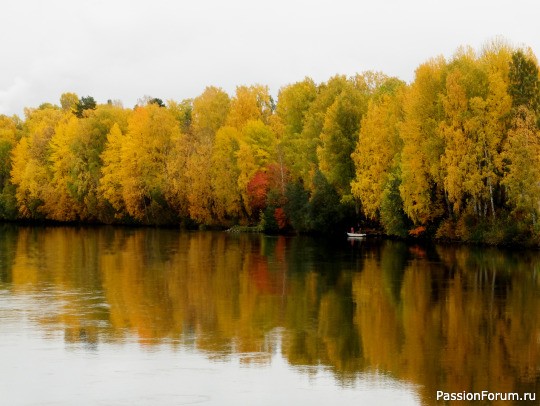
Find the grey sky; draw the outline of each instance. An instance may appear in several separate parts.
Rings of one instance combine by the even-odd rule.
[[[264,2],[255,0],[200,0],[184,1],[162,0],[3,0],[1,6],[0,42],[2,46],[0,76],[0,114],[22,114],[23,107],[34,107],[44,102],[58,103],[61,93],[70,91],[82,96],[91,95],[100,103],[119,98],[128,108],[145,95],[178,101],[199,95],[207,85],[217,85],[233,95],[236,85],[257,83],[268,85],[275,96],[282,86],[310,76],[318,83],[338,73],[349,75],[367,70],[378,70],[411,82],[416,67],[427,59],[441,54],[449,58],[459,45],[470,45],[477,49],[488,40],[501,36],[513,44],[530,46],[538,57],[540,50],[540,30],[537,22],[540,6],[536,0],[505,1],[463,0],[445,1],[429,0],[313,1],[277,0]]]

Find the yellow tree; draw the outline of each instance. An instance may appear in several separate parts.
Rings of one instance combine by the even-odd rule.
[[[49,163],[49,143],[54,133],[55,127],[65,115],[61,110],[52,106],[46,105],[38,109],[25,109],[26,119],[23,126],[21,139],[13,151],[13,163],[11,173],[12,182],[15,186],[17,203],[21,216],[27,218],[38,218],[44,215],[41,209],[45,196],[52,196],[48,191],[51,187],[51,180],[52,176]]]
[[[122,146],[127,138],[123,135],[119,125],[115,123],[107,135],[107,141],[106,146],[100,157],[103,161],[102,174],[98,191],[102,198],[109,202],[116,212],[116,215],[121,217],[125,210],[125,206],[123,198],[122,181],[120,176],[122,171]]]
[[[378,214],[385,189],[389,181],[390,174],[399,163],[399,153],[401,152],[402,144],[399,132],[399,126],[402,120],[402,93],[384,95],[377,101],[372,101],[362,122],[359,138],[356,148],[352,155],[356,170],[356,175],[351,185],[352,193],[355,198],[361,201],[364,213],[369,217],[376,219]]]
[[[187,197],[189,216],[196,221],[205,224],[209,224],[213,222],[212,184],[210,166],[212,159],[212,152],[214,140],[216,133],[225,123],[230,109],[230,98],[223,90],[213,87],[209,87],[193,101],[192,124],[192,134],[186,139],[186,157],[184,174],[189,185]]]
[[[495,195],[502,176],[502,146],[506,136],[508,119],[511,109],[512,100],[507,91],[507,84],[499,72],[490,73],[488,80],[489,86],[487,98],[475,97],[470,100],[470,108],[473,116],[467,121],[467,126],[474,136],[475,144],[474,152],[476,161],[481,179],[479,184],[477,197],[484,206],[489,205],[492,217],[496,217]]]
[[[62,94],[60,98],[61,109],[67,112],[71,112],[74,111],[79,101],[77,94],[69,92],[67,92]]]
[[[213,194],[214,208],[214,214],[218,221],[222,222],[233,219],[241,219],[243,215],[242,195],[240,190],[239,181],[240,172],[238,160],[238,156],[240,145],[241,134],[235,127],[225,126],[218,130],[215,140],[214,147],[212,152],[211,169],[211,182]]]
[[[360,122],[366,106],[366,99],[350,85],[334,100],[326,112],[323,127],[320,136],[320,143],[316,150],[319,163],[319,168],[328,181],[337,191],[341,197],[350,195],[350,184],[354,177],[354,166],[351,156],[355,148],[360,127]]]
[[[175,117],[180,125],[180,129],[183,134],[190,134],[192,130],[193,112],[193,99],[185,99],[179,103],[173,100],[167,100],[167,107]]]
[[[440,124],[439,129],[445,144],[445,151],[441,158],[442,170],[444,174],[444,187],[450,202],[453,206],[454,211],[458,213],[462,210],[465,203],[465,197],[469,195],[474,198],[478,193],[478,188],[481,182],[481,178],[476,165],[474,153],[475,146],[464,121],[468,113],[468,101],[466,92],[461,83],[461,72],[457,70],[448,74],[446,81],[446,94],[441,96],[446,118]],[[474,208],[476,212],[478,202],[474,200]]]
[[[164,195],[168,204],[181,219],[185,219],[189,217],[188,206],[188,192],[190,185],[187,175],[187,166],[189,150],[188,140],[188,136],[181,131],[171,137],[171,143],[172,145],[170,154],[166,162],[166,175],[167,181],[165,185]]]
[[[350,156],[356,146],[361,119],[367,110],[369,100],[388,76],[374,72],[365,72],[350,78],[343,76],[336,76],[319,86],[317,97],[311,104],[305,120],[302,135],[304,144],[303,149],[306,156],[305,161],[310,163],[311,168],[305,168],[303,177],[310,180],[304,183],[309,185],[311,181],[309,173],[305,173],[306,169],[314,175],[314,169],[320,170],[330,184],[338,193],[342,199],[351,200],[350,183],[354,176],[354,165]]]
[[[212,187],[210,165],[212,155],[213,143],[213,139],[206,138],[201,140],[192,140],[193,142],[189,144],[189,153],[186,164],[186,169],[185,173],[189,183],[188,194],[187,196],[189,208],[189,214],[192,219],[203,224],[213,224],[213,212]]]
[[[282,135],[283,154],[284,164],[290,169],[293,179],[297,179],[309,168],[310,163],[304,161],[307,157],[305,153],[301,135],[304,127],[306,116],[311,105],[317,96],[317,87],[311,78],[306,78],[304,80],[285,87],[280,90],[276,110],[276,114],[283,126]]]
[[[313,179],[318,166],[317,148],[321,142],[320,138],[325,122],[326,112],[345,88],[351,85],[345,76],[334,76],[325,83],[320,84],[317,88],[317,97],[311,102],[305,115],[300,139],[295,146],[298,155],[295,159],[298,167],[295,171],[300,172],[300,177],[303,181],[305,187],[309,190],[313,190],[314,186]]]
[[[226,119],[230,108],[230,99],[226,92],[219,88],[213,87],[207,87],[204,92],[193,100],[192,115],[192,123],[193,131],[199,139],[204,136],[208,136],[213,137],[219,128],[224,125]]]
[[[172,136],[171,140],[172,146],[170,155],[166,163],[167,180],[164,193],[168,204],[181,219],[189,218],[188,201],[189,180],[187,176],[187,166],[190,149],[189,140],[193,138],[193,100],[187,99],[179,103],[171,100],[167,101],[167,108],[176,119],[180,128],[180,132]],[[205,121],[203,112],[205,103],[198,98],[199,120]],[[224,97],[224,100],[228,100],[228,95],[219,93],[213,93]],[[225,111],[216,116],[219,117],[225,117]],[[205,132],[200,130],[202,123],[199,121],[199,132]],[[214,107],[219,110],[218,103]],[[229,106],[227,101],[224,106]]]
[[[122,165],[120,173],[124,203],[128,214],[140,221],[146,223],[157,223],[169,220],[170,213],[165,198],[165,193],[168,181],[167,174],[167,161],[169,160],[172,148],[172,140],[178,138],[180,132],[175,118],[168,109],[152,103],[144,107],[136,108],[129,120],[127,133],[121,149],[121,161]]]
[[[90,110],[81,118],[77,118],[69,113],[65,122],[61,122],[56,128],[55,135],[51,141],[51,165],[53,172],[53,185],[61,196],[71,197],[62,204],[52,197],[50,209],[56,212],[55,218],[59,219],[69,211],[68,206],[72,207],[71,214],[80,219],[109,221],[110,213],[98,191],[102,162],[101,155],[105,147],[107,135],[115,123],[125,130],[127,126],[127,117],[128,111],[112,105],[98,105],[96,109]]]
[[[409,88],[404,97],[404,119],[399,131],[403,141],[403,149],[401,159],[402,182],[399,188],[404,210],[407,215],[415,224],[422,225],[441,215],[443,211],[443,198],[440,188],[436,185],[442,185],[440,166],[440,158],[444,150],[443,141],[439,135],[438,128],[440,118],[439,95],[444,88],[443,75],[446,63],[442,57],[423,64],[416,70],[415,80]]]
[[[81,129],[78,137],[72,147],[75,158],[75,163],[72,169],[73,192],[77,200],[84,204],[90,218],[108,222],[111,215],[110,211],[98,191],[102,165],[101,155],[104,151],[108,135],[114,126],[116,124],[123,133],[127,132],[128,121],[131,111],[112,104],[99,105],[80,121]]]
[[[242,195],[242,199],[245,210],[249,215],[253,214],[257,215],[257,213],[251,213],[249,208],[250,206],[250,197],[248,191],[248,185],[257,171],[265,171],[267,166],[271,163],[276,162],[276,148],[277,142],[276,137],[271,128],[259,120],[250,120],[245,124],[241,133],[241,137],[237,154],[237,160],[239,173],[238,178],[238,186]]]
[[[43,195],[43,210],[46,214],[48,218],[59,221],[73,221],[86,218],[84,205],[80,204],[74,197],[73,189],[74,187],[73,180],[71,176],[75,164],[76,158],[73,152],[73,146],[80,132],[80,119],[70,113],[66,119],[61,121],[55,128],[55,132],[50,142],[50,147],[51,153],[49,157],[52,175],[50,186]]]
[[[257,85],[251,86],[238,86],[236,90],[236,95],[231,101],[231,107],[226,122],[227,125],[240,129],[250,120],[260,120],[267,125],[270,116],[272,115],[274,109],[273,102],[267,86]]]
[[[507,119],[511,106],[511,99],[507,93],[507,85],[502,75],[508,72],[508,67],[504,67],[500,60],[509,61],[506,50],[491,49],[489,55],[484,54],[481,60],[477,59],[473,51],[462,49],[456,55],[449,68],[450,72],[446,79],[446,94],[441,95],[442,105],[445,112],[445,119],[441,123],[439,128],[445,141],[445,151],[441,160],[445,191],[456,215],[465,209],[479,217],[484,217],[489,209],[495,218],[494,190],[499,182],[501,145],[506,131]]]
[[[17,121],[15,117],[11,118],[0,114],[0,218],[7,219],[12,219],[16,217],[16,208],[15,189],[12,183],[10,174],[12,162],[12,151],[17,142],[18,137],[17,132]]]

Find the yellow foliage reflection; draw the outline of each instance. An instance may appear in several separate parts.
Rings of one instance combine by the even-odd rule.
[[[390,242],[329,246],[308,238],[271,237],[210,232],[180,232],[173,230],[111,228],[4,228],[0,236],[0,288],[15,296],[33,298],[41,309],[29,317],[47,332],[63,332],[66,343],[80,343],[96,349],[101,341],[123,342],[135,340],[146,347],[161,344],[193,348],[213,358],[237,357],[245,363],[268,363],[278,351],[293,367],[323,366],[332,369],[337,379],[354,382],[363,372],[375,372],[417,385],[423,401],[433,403],[437,390],[449,391],[538,392],[540,380],[540,286],[538,276],[540,257],[536,252],[507,253],[500,250],[459,247],[425,248]]]

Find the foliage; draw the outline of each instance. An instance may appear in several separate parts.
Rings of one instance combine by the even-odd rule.
[[[5,116],[0,116],[0,219],[15,219],[17,214],[17,207],[15,195],[15,188],[12,184],[10,174],[12,163],[12,151],[17,142],[17,128],[15,120]]]
[[[540,113],[540,83],[538,67],[533,57],[527,55],[521,50],[517,50],[512,55],[509,72],[509,82],[508,91],[512,98],[512,107],[525,106],[537,114]]]
[[[423,231],[420,235],[479,242],[498,243],[506,241],[534,243],[540,235],[540,84],[538,64],[531,50],[515,48],[502,41],[491,41],[478,52],[468,47],[459,48],[451,58],[437,57],[419,65],[412,83],[408,84],[379,72],[366,72],[349,77],[337,75],[319,84],[308,78],[281,88],[276,104],[265,85],[238,86],[233,97],[218,87],[207,87],[199,96],[179,102],[146,97],[131,111],[117,102],[98,105],[91,96],[79,98],[75,93],[62,93],[59,107],[45,102],[36,109],[25,108],[25,120],[0,116],[0,218],[116,223],[209,225],[229,228],[236,224],[248,227],[259,225],[272,232],[339,232],[359,223],[402,238]]]
[[[388,235],[392,235],[400,237],[406,237],[408,228],[410,228],[410,221],[405,214],[403,210],[403,203],[399,191],[400,179],[398,173],[391,173],[381,197],[380,212],[380,219],[385,231]]]
[[[284,208],[286,214],[293,228],[299,232],[306,232],[311,230],[309,215],[309,192],[304,189],[303,185],[299,182],[292,182],[287,185],[285,194],[287,201]]]
[[[381,207],[384,191],[389,180],[390,173],[399,163],[399,154],[402,148],[402,142],[399,136],[399,124],[402,120],[402,93],[395,88],[394,93],[384,94],[376,101],[370,103],[366,114],[362,120],[362,124],[356,148],[352,154],[352,158],[355,165],[355,178],[351,184],[353,196],[361,202],[365,215],[375,220]]]
[[[208,136],[212,137],[225,123],[230,107],[230,97],[222,89],[214,87],[207,87],[202,94],[193,100],[192,117],[192,122],[193,130],[199,137]]]
[[[512,123],[512,127],[508,132],[508,138],[503,151],[505,173],[502,183],[506,186],[508,202],[516,215],[521,220],[529,220],[536,224],[540,208],[540,131],[536,125],[533,112],[522,104],[517,110]]]
[[[70,111],[74,111],[79,103],[79,100],[78,96],[74,93],[66,92],[61,95],[60,100],[61,108],[65,111],[69,112]]]
[[[260,211],[265,209],[268,191],[269,183],[267,173],[262,171],[257,171],[249,182],[247,186],[247,191],[249,198],[250,207],[252,211],[256,213]]]

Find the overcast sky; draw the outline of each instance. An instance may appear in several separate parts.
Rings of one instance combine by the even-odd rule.
[[[327,81],[335,73],[350,75],[367,70],[378,70],[410,82],[414,77],[414,70],[421,63],[437,55],[451,56],[459,45],[471,45],[477,50],[488,40],[501,36],[514,45],[528,45],[540,57],[540,6],[537,0],[502,1],[466,0],[441,1],[433,0],[379,0],[365,1],[277,0],[269,1],[247,0],[3,0],[0,4],[0,73],[0,114],[22,114],[23,107],[35,107],[44,102],[58,103],[62,92],[74,92],[81,96],[92,95],[99,104],[116,98],[129,108],[145,95],[178,101],[198,96],[209,85],[219,86],[232,95],[237,85],[258,83],[268,85],[272,94],[277,95],[279,88],[309,76],[317,82]]]

